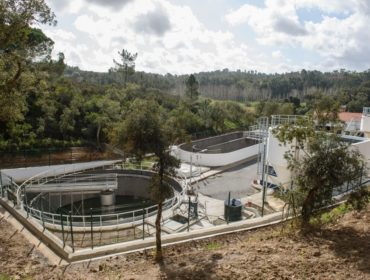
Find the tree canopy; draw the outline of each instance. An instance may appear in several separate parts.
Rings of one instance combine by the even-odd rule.
[[[289,124],[278,127],[274,132],[277,137],[282,143],[291,145],[291,149],[286,153],[285,157],[288,162],[288,168],[292,173],[292,183],[293,189],[289,191],[293,194],[295,207],[301,209],[301,215],[304,227],[309,224],[311,217],[320,209],[332,203],[332,197],[335,189],[340,187],[347,182],[356,180],[362,176],[363,160],[359,152],[349,148],[349,144],[343,141],[338,135],[316,130],[315,125],[311,119],[302,119],[294,125]]]
[[[125,88],[130,75],[134,74],[135,70],[135,61],[138,55],[137,53],[131,53],[128,51],[124,49],[121,50],[123,51],[119,52],[118,52],[120,60],[120,62],[115,60],[115,58],[113,61],[115,65],[114,71],[122,74],[123,78],[123,84]]]
[[[163,202],[172,195],[172,189],[165,180],[166,176],[174,176],[175,172],[174,168],[179,166],[179,161],[170,154],[169,149],[169,141],[168,132],[162,124],[161,126],[159,105],[154,100],[135,100],[132,104],[120,128],[116,131],[117,135],[114,139],[118,145],[122,146],[127,151],[140,161],[149,153],[153,153],[157,159],[153,169],[157,173],[151,178],[150,191],[151,197],[158,205],[157,215],[155,224],[156,226],[156,260],[162,261],[161,230],[161,223]]]

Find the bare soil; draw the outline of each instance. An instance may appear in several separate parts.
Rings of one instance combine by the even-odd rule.
[[[164,248],[165,256],[164,264],[156,264],[153,260],[153,251],[147,251],[112,257],[96,261],[62,266],[51,265],[30,243],[3,218],[0,222],[0,279],[2,274],[15,279],[162,279],[370,279],[370,207],[360,214],[354,213],[347,213],[339,220],[337,224],[328,226],[321,230],[305,235],[290,230],[288,224],[253,231],[231,234],[199,241],[190,242]]]

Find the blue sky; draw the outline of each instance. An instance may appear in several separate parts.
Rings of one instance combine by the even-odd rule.
[[[304,68],[328,71],[344,68],[350,70],[362,71],[370,68],[370,1],[366,0],[204,0],[65,0],[46,0],[57,16],[58,25],[54,27],[43,27],[44,32],[55,41],[54,53],[63,52],[69,65],[79,66],[83,70],[106,71],[113,66],[113,60],[118,58],[117,53],[123,48],[129,51],[138,53],[136,68],[147,72],[180,74],[214,70],[227,68],[231,70],[255,70],[268,73],[298,71]]]

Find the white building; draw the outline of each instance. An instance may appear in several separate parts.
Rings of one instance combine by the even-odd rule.
[[[272,116],[272,123],[269,129],[267,138],[265,142],[266,146],[265,160],[266,166],[266,182],[277,186],[281,185],[286,188],[290,187],[291,179],[291,173],[288,169],[288,163],[284,156],[291,148],[291,144],[283,144],[274,136],[273,129],[284,123],[286,121],[288,121],[294,125],[295,120],[293,120],[299,116]],[[370,138],[345,135],[341,135],[343,140],[351,143],[351,149],[355,149],[359,151],[367,163],[370,161]],[[370,137],[370,107],[362,117],[361,122],[361,131]]]

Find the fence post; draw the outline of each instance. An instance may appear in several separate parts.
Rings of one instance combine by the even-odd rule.
[[[27,216],[27,220],[29,218],[28,203],[27,196],[26,191],[24,196],[25,198],[25,207]]]
[[[93,240],[93,219],[92,208],[90,208],[90,219],[91,235],[91,247],[93,250],[94,245]]]
[[[73,229],[72,220],[72,216],[71,211],[69,211],[69,215],[70,229],[71,236],[72,248],[73,253],[74,251],[74,242]]]
[[[359,187],[362,185],[362,180],[364,165],[364,163],[362,163],[361,169],[360,180],[358,188]]]
[[[41,215],[43,227],[43,229],[45,229],[44,214],[44,209],[42,200],[42,196],[41,199]]]
[[[2,173],[0,170],[0,180],[1,194],[2,199],[4,196],[4,188],[2,178]]]
[[[142,238],[144,241],[145,237],[145,210],[143,207],[143,211],[142,224],[143,224],[142,227],[142,233],[143,231],[142,235]]]
[[[65,246],[65,241],[64,228],[63,215],[61,211],[60,216],[60,220],[62,232],[62,237],[63,245],[63,249]]]
[[[229,219],[230,213],[229,215],[230,206],[231,192],[229,192],[228,197],[228,205],[226,213],[227,213],[227,219],[226,217],[227,220],[227,224],[229,224]]]
[[[190,227],[190,211],[191,199],[189,195],[188,200],[188,225],[187,230],[189,233]]]

